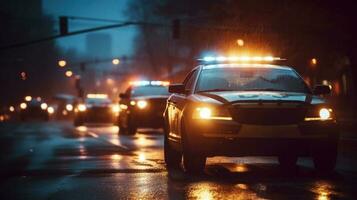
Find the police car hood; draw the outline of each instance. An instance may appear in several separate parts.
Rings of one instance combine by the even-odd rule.
[[[132,100],[143,100],[158,99],[165,99],[165,100],[170,96],[168,95],[149,95],[145,96],[142,96],[132,97]]]
[[[207,92],[195,94],[195,97],[198,101],[206,103],[214,103],[231,104],[243,102],[292,102],[296,103],[317,104],[324,103],[323,99],[317,96],[311,94],[303,93],[291,92],[269,91],[225,91],[223,92]]]

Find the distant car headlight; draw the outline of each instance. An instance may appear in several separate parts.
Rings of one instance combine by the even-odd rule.
[[[131,102],[130,100],[130,105],[135,106],[136,104],[136,102],[132,100]]]
[[[314,109],[313,111],[308,113],[307,117],[305,117],[304,121],[319,121],[332,120],[333,118],[332,114],[332,110],[333,109],[324,107],[319,109]]]
[[[67,112],[68,111],[72,111],[73,109],[73,105],[71,104],[67,104],[66,107]]]
[[[143,100],[139,100],[137,103],[137,105],[139,109],[143,109],[147,107],[148,103],[147,101]]]
[[[120,110],[127,110],[128,108],[128,106],[124,104],[120,104],[119,106]]]
[[[79,104],[77,107],[80,112],[82,112],[86,111],[87,108],[86,105],[82,104]]]
[[[213,120],[232,120],[232,118],[229,113],[225,108],[220,108],[202,107],[198,107],[194,109],[192,118],[194,119]]]
[[[46,110],[48,107],[47,103],[43,103],[40,105],[42,110]]]
[[[112,111],[115,113],[119,113],[120,111],[120,106],[118,104],[114,104],[112,107]]]
[[[27,108],[27,104],[25,103],[21,103],[20,106],[20,108],[24,110],[25,109]]]
[[[50,107],[47,108],[47,112],[50,114],[53,114],[54,112],[54,108],[50,106]]]

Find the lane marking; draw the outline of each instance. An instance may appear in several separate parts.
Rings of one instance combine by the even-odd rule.
[[[91,131],[87,131],[87,134],[93,137],[106,142],[116,146],[122,148],[126,150],[130,150],[129,148],[123,145],[118,144],[120,143],[109,141],[111,140],[104,139],[100,137],[95,133]]]

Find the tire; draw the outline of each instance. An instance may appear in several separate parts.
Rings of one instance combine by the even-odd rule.
[[[279,155],[278,158],[279,163],[281,168],[285,171],[294,171],[296,168],[296,164],[298,157],[296,155],[282,154],[284,155]]]
[[[320,149],[316,150],[313,156],[314,165],[317,170],[324,173],[330,173],[334,171],[336,165],[337,159],[337,142],[327,142],[326,144],[322,145],[322,147]]]
[[[129,114],[127,122],[127,126],[126,131],[128,135],[135,135],[137,130],[136,126],[133,124],[131,118]]]
[[[183,158],[183,165],[185,172],[189,174],[193,174],[198,175],[203,173],[205,167],[206,161],[206,157],[202,155],[192,153],[192,152],[186,150],[186,152],[184,149]]]
[[[189,140],[188,139],[186,136],[186,132],[184,127],[182,128],[183,132],[182,135],[183,159],[183,167],[185,172],[189,174],[196,175],[202,174],[205,168],[206,162],[206,156],[200,154],[193,151],[192,151]]]
[[[119,129],[118,134],[126,134],[127,132],[126,128],[125,128],[121,126],[119,126]]]
[[[168,141],[167,134],[168,133],[165,133],[164,146],[164,158],[166,166],[167,169],[169,170],[176,169],[180,169],[181,165],[182,157],[182,153],[178,151],[177,151],[171,147]]]
[[[135,135],[137,131],[137,128],[132,125],[129,124],[127,130],[127,134],[130,135]]]

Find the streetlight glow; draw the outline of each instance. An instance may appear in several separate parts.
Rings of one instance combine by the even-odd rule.
[[[69,70],[65,72],[65,74],[67,77],[71,77],[73,74],[74,73],[70,70]]]
[[[240,39],[238,39],[237,42],[238,46],[242,46],[240,47],[244,46],[244,40]]]
[[[59,59],[58,64],[60,67],[65,67],[67,63],[66,62],[65,60],[60,60]]]
[[[32,97],[30,96],[25,96],[24,100],[25,98],[25,101],[31,101],[32,99]]]
[[[317,59],[316,58],[312,58],[311,61],[312,64],[315,65],[317,64]]]
[[[114,65],[118,65],[120,62],[120,60],[116,58],[117,59],[113,59],[112,62]]]
[[[26,71],[25,73],[24,71],[20,73],[21,80],[26,80],[27,78],[27,76]]]
[[[9,109],[10,112],[14,112],[15,110],[14,106],[10,106]]]

